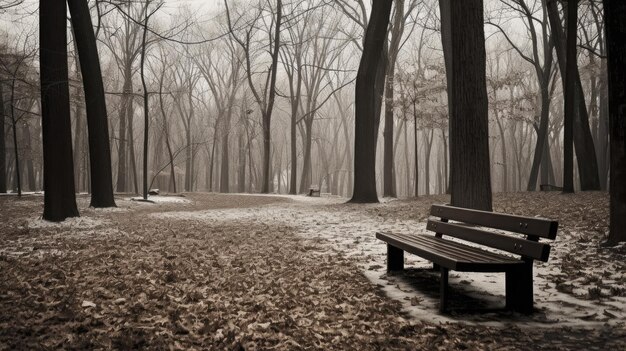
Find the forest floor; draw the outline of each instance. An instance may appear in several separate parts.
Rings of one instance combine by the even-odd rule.
[[[154,197],[155,205],[118,197],[118,208],[101,210],[88,208],[89,198],[81,195],[78,200],[81,216],[56,225],[39,219],[44,200],[42,196],[0,196],[0,349],[146,349],[282,350],[305,349],[344,350],[417,349],[488,349],[605,350],[626,348],[626,246],[601,248],[608,222],[608,197],[604,192],[569,195],[538,193],[495,194],[494,210],[559,220],[561,226],[548,263],[535,264],[535,313],[528,317],[503,310],[503,276],[491,274],[451,274],[451,314],[437,314],[438,276],[423,270],[429,264],[409,254],[405,273],[390,275],[385,274],[385,244],[374,239],[374,231],[423,232],[430,204],[448,202],[447,196],[433,196],[368,205],[344,204],[345,199],[326,197],[194,194]]]

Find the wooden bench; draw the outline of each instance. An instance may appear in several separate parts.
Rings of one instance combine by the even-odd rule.
[[[404,269],[404,251],[417,255],[433,262],[433,269],[441,271],[440,290],[440,312],[445,312],[447,308],[448,290],[448,270],[467,272],[504,272],[506,276],[506,308],[529,314],[533,309],[533,261],[538,260],[547,262],[550,251],[550,245],[539,242],[540,238],[555,240],[558,228],[558,222],[540,218],[526,217],[440,205],[432,205],[430,215],[440,219],[428,219],[427,229],[436,235],[420,234],[375,233],[377,238],[387,243],[387,271],[396,271]],[[444,235],[476,244],[471,246],[455,240],[448,240]],[[521,234],[526,237],[509,235],[513,233]],[[491,249],[507,252],[508,254],[501,253]],[[492,248],[487,250],[477,246]],[[488,230],[478,228],[483,227]]]
[[[309,191],[308,196],[313,197],[313,196],[320,197],[321,193],[320,194],[320,189],[316,188],[310,188]]]

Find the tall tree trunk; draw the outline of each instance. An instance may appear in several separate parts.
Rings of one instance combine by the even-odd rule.
[[[230,105],[227,109],[225,118],[223,122],[222,138],[221,155],[222,163],[221,161],[220,180],[220,193],[226,193],[230,192],[229,183],[229,172],[230,168],[229,155],[229,145],[230,123],[232,112],[232,108]]]
[[[44,157],[44,206],[43,219],[51,221],[62,221],[67,218],[79,216],[75,196],[72,151],[71,128],[68,79],[66,14],[67,10],[65,0],[41,0],[39,4],[41,97],[42,102],[42,133]]]
[[[132,105],[132,73],[130,63],[126,63],[124,74],[123,94],[121,98],[119,121],[118,140],[118,164],[116,188],[118,192],[124,192],[128,191],[127,182],[127,146],[128,138],[127,121],[130,120],[132,124],[132,116],[128,116],[128,111],[133,109],[128,105]]]
[[[488,99],[486,87],[486,61],[483,10],[483,0],[449,1],[449,11],[451,50],[444,56],[450,56],[451,60],[445,59],[451,70],[447,71],[451,84],[448,86],[450,144],[451,170],[450,168],[451,205],[490,211],[492,207],[490,172],[488,124]]]
[[[15,185],[14,189],[17,189],[17,195],[22,196],[21,174],[20,167],[21,167],[19,153],[17,134],[17,120],[15,114],[15,109],[16,101],[15,94],[17,74],[17,68],[13,75],[11,86],[10,101],[10,111],[12,127],[13,135],[13,145],[15,164]],[[70,141],[71,139],[71,129],[70,131]]]
[[[432,144],[434,137],[434,130],[432,129],[428,132],[424,130],[425,142],[425,147],[424,154],[425,152],[424,167],[424,175],[425,191],[425,195],[430,195],[430,163]]]
[[[609,111],[609,107],[607,83],[607,79],[606,75],[607,69],[607,61],[605,57],[600,60],[601,73],[601,77],[599,81],[599,94],[598,133],[596,148],[597,148],[598,160],[599,175],[601,187],[602,190],[607,190],[609,162]]]
[[[240,194],[245,192],[246,170],[246,154],[245,145],[244,132],[243,130],[239,132],[238,141],[238,149],[239,153],[238,162],[238,180],[237,182],[238,186],[237,190]]]
[[[69,9],[81,67],[85,97],[89,146],[89,153],[91,201],[90,206],[98,208],[115,207],[113,191],[108,122],[105,97],[96,39],[94,34],[89,7],[86,1],[78,0],[68,0]]]
[[[23,152],[26,170],[27,170],[28,189],[31,191],[36,191],[36,184],[34,172],[34,168],[32,154],[32,147],[31,138],[30,127],[27,121],[22,122],[22,136],[24,144],[24,152]]]
[[[607,244],[613,245],[626,240],[626,189],[626,27],[623,22],[626,17],[626,2],[619,0],[603,0],[606,29],[608,68],[609,110],[610,120],[610,158],[611,162],[610,173],[610,217],[609,234]]]
[[[304,121],[304,135],[304,149],[303,168],[301,176],[300,187],[300,193],[305,193],[310,186],[312,186],[311,172],[312,172],[311,164],[312,138],[312,130],[313,116],[308,116]]]
[[[141,51],[140,70],[141,81],[143,89],[144,130],[143,147],[143,200],[148,200],[148,146],[149,130],[149,105],[148,103],[149,95],[145,78],[145,71],[146,45],[147,45],[146,40],[147,37],[149,16],[146,8],[146,14],[144,19]],[[148,6],[149,2],[145,5]],[[136,173],[135,175],[135,181],[136,179]]]
[[[393,142],[394,126],[394,110],[393,106],[394,100],[394,82],[396,61],[399,50],[404,27],[404,0],[395,0],[395,6],[394,19],[391,42],[389,46],[389,60],[386,74],[385,101],[385,115],[384,138],[384,158],[383,177],[384,181],[383,190],[383,196],[388,197],[397,197],[397,190],[395,185],[394,158]]]
[[[573,62],[576,66],[573,78],[575,86],[574,101],[576,108],[573,124],[573,138],[580,177],[581,190],[600,190],[600,183],[598,173],[598,165],[589,123],[588,111],[586,107],[585,98],[577,65],[577,62]],[[557,59],[562,76],[565,76],[567,71],[567,49],[565,44],[566,38],[560,18],[557,5],[556,0],[548,0],[547,10],[549,18],[557,54]],[[564,85],[564,91],[568,89]],[[565,79],[562,80],[565,85]]]
[[[7,173],[6,162],[6,151],[5,128],[5,109],[3,87],[3,83],[0,82],[0,193],[7,193],[7,181],[6,177]]]
[[[565,89],[564,100],[564,154],[563,193],[574,193],[573,174],[573,141],[575,113],[575,94],[576,88],[575,73],[577,70],[576,59],[577,61],[576,49],[578,17],[577,19],[578,7],[578,0],[569,0],[567,7],[567,29],[566,68],[564,80]]]
[[[382,94],[381,88],[384,84],[385,61],[381,54],[385,47],[392,1],[384,0],[374,0],[365,38],[363,51],[356,80],[355,99],[355,142],[354,173],[354,188],[352,197],[350,201],[360,203],[378,202],[376,186],[376,149]]]

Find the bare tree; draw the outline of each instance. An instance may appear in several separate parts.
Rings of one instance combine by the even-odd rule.
[[[43,0],[39,2],[40,30],[40,57],[43,143],[44,157],[44,209],[43,218],[52,221],[62,221],[67,218],[79,216],[75,196],[69,99],[67,51],[67,34],[66,17],[67,9],[65,0]]]

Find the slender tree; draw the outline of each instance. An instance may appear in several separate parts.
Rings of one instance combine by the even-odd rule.
[[[67,9],[65,0],[41,0],[39,4],[40,44],[40,66],[42,121],[43,156],[44,162],[44,209],[43,218],[52,221],[62,221],[67,218],[79,216],[75,196],[71,132],[68,75],[67,50],[67,34],[66,17]]]
[[[376,186],[376,147],[381,106],[380,101],[378,84],[384,84],[377,76],[381,71],[380,66],[385,63],[381,55],[387,39],[387,30],[392,4],[392,0],[374,0],[370,17],[368,24],[363,47],[363,51],[357,75],[355,93],[355,145],[354,170],[354,187],[351,202],[363,203],[378,202]]]
[[[567,7],[567,29],[566,70],[564,78],[565,80],[564,113],[564,158],[563,193],[574,193],[573,174],[573,137],[575,113],[575,96],[576,82],[575,77],[577,68],[576,61],[577,60],[576,51],[578,19],[577,20],[578,7],[577,0],[569,0]]]
[[[610,135],[610,223],[607,245],[614,245],[620,242],[626,241],[626,194],[626,27],[623,22],[626,17],[626,2],[619,0],[604,0],[604,10],[608,56]]]
[[[70,12],[73,31],[80,62],[86,104],[90,162],[91,196],[91,206],[97,208],[116,207],[113,192],[110,147],[109,140],[108,121],[102,76],[97,46],[88,5],[86,1],[78,0],[67,0]]]
[[[5,108],[4,103],[3,84],[4,83],[0,82],[0,193],[7,193],[6,182],[6,159],[5,122]]]
[[[483,0],[456,1],[444,0],[442,7],[442,28],[446,27],[447,37],[442,33],[448,80],[450,159],[450,179],[451,205],[491,211],[492,207],[489,152],[488,119],[488,98],[486,84],[486,60],[483,12]]]

